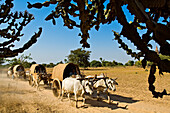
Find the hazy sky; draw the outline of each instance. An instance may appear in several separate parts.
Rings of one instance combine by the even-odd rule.
[[[77,35],[80,33],[79,29],[75,28],[71,30],[64,26],[63,25],[63,20],[60,18],[56,20],[57,25],[53,25],[51,21],[45,21],[45,17],[53,10],[54,10],[54,5],[50,7],[44,7],[40,9],[34,9],[36,8],[28,9],[27,6],[27,2],[33,3],[40,2],[42,3],[47,0],[14,0],[14,11],[23,11],[27,10],[30,13],[34,15],[35,19],[28,25],[27,25],[23,31],[24,35],[21,40],[21,42],[18,42],[16,48],[24,46],[23,45],[23,43],[27,42],[34,33],[34,32],[38,32],[38,28],[40,27],[44,28],[40,38],[38,40],[36,44],[35,44],[30,48],[23,53],[27,56],[30,52],[31,54],[31,58],[38,63],[56,63],[60,61],[64,61],[65,57],[69,55],[71,50],[74,50],[81,47],[80,40],[82,39]],[[118,32],[120,32],[122,28],[120,24],[115,21],[111,23],[113,24],[105,25],[101,25],[101,26],[98,32],[94,29],[93,29],[89,32],[90,34],[90,39],[87,40],[90,44],[90,48],[85,50],[91,51],[90,60],[90,61],[95,60],[99,60],[100,56],[101,57],[106,60],[111,61],[116,60],[114,61],[125,63],[129,60],[135,60],[128,55],[127,55],[125,51],[120,48],[119,49],[119,44],[114,40],[114,36],[112,32],[112,30],[114,30]],[[127,18],[129,22],[133,17],[131,15],[127,13]],[[131,44],[130,47],[134,48]],[[129,43],[128,41],[125,42]]]

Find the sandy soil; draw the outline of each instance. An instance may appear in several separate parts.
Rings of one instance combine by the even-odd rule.
[[[41,84],[40,91],[33,87],[29,86],[28,81],[19,79],[15,80],[6,77],[6,70],[0,70],[0,113],[56,113],[110,113],[164,113],[170,113],[170,96],[165,96],[161,100],[161,98],[157,99],[153,98],[151,94],[148,90],[147,77],[146,72],[144,75],[139,73],[140,71],[132,73],[133,74],[122,75],[118,76],[118,80],[119,85],[116,92],[111,94],[112,104],[108,104],[104,96],[101,101],[97,101],[94,94],[93,97],[86,95],[86,107],[81,107],[82,102],[80,97],[79,100],[79,109],[75,108],[75,104],[74,97],[70,101],[66,98],[62,101],[54,96],[51,89],[49,87]],[[164,86],[168,87],[170,82],[170,77],[158,80],[160,84],[156,83],[159,87],[161,91]],[[170,93],[170,88],[166,90]],[[161,80],[167,80],[166,81]]]

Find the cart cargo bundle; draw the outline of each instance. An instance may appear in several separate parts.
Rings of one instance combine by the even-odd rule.
[[[53,70],[51,78],[52,81],[53,79],[52,83],[53,93],[56,97],[60,96],[61,92],[61,83],[64,79],[73,75],[78,75],[76,74],[80,75],[80,71],[78,65],[76,65],[72,63],[67,63],[69,64],[59,64],[54,67]]]

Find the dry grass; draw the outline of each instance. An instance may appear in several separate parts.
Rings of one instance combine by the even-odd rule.
[[[115,93],[111,92],[111,100],[120,104],[117,107],[116,104],[108,104],[105,99],[99,102],[94,98],[90,98],[88,95],[86,103],[89,107],[85,109],[76,109],[70,105],[70,102],[61,102],[54,97],[51,90],[47,89],[47,90],[38,91],[34,88],[29,86],[27,81],[21,81],[11,80],[8,78],[6,78],[6,74],[0,77],[0,87],[1,85],[0,94],[1,94],[0,99],[0,112],[3,107],[8,109],[8,106],[13,105],[11,108],[18,111],[18,103],[22,105],[23,111],[32,112],[39,110],[39,112],[44,111],[48,112],[52,111],[50,106],[53,105],[52,109],[53,108],[57,108],[57,112],[70,112],[70,111],[79,113],[80,112],[95,112],[99,113],[108,112],[113,113],[111,112],[122,113],[122,112],[129,113],[169,113],[170,109],[170,96],[166,96],[157,99],[153,98],[151,93],[148,89],[148,84],[149,68],[145,69],[137,67],[102,67],[98,68],[89,68],[86,70],[80,69],[82,74],[87,75],[93,75],[103,73],[107,73],[108,77],[116,78],[117,76],[117,81],[119,84],[116,89],[117,89]],[[156,75],[156,80],[154,84],[156,87],[156,91],[163,91],[165,88],[169,94],[170,92],[170,74],[165,72],[163,77],[159,75],[157,69]],[[53,68],[47,68],[47,73],[52,73]],[[128,110],[123,108],[128,104]],[[16,102],[10,100],[14,100],[15,98]],[[46,86],[42,85],[42,88]]]
[[[109,77],[114,78],[118,78],[117,81],[119,84],[117,88],[116,94],[122,94],[133,98],[138,100],[139,99],[145,101],[149,101],[152,100],[152,101],[153,102],[158,100],[153,100],[152,96],[152,95],[148,88],[149,85],[148,84],[149,68],[144,69],[139,67],[131,66],[128,67],[101,67],[93,68],[91,67],[85,70],[82,68],[80,68],[81,73],[85,75],[96,75],[94,74],[101,75],[99,74],[104,73]],[[168,73],[164,73],[164,75],[159,75],[159,70],[157,70],[155,76],[156,76],[156,80],[154,84],[156,88],[156,91],[162,92],[165,88],[169,94],[170,92],[170,74]],[[52,73],[53,68],[47,68],[47,73]]]
[[[148,88],[149,84],[148,85],[149,68],[145,69],[137,67],[133,67],[129,66],[131,67],[116,67],[112,68],[110,67],[90,68],[87,70],[80,69],[82,70],[80,71],[86,75],[93,75],[97,74],[98,75],[101,73],[106,73],[108,77],[116,78],[116,77],[118,78],[117,81],[119,84],[115,93],[118,95],[125,95],[129,97],[133,97],[133,99],[137,100],[141,100],[146,102],[150,102],[152,104],[156,103],[158,104],[165,105],[169,105],[170,107],[170,102],[169,104],[170,99],[169,96],[164,96],[163,100],[152,98],[152,95]],[[156,76],[156,80],[154,84],[156,88],[156,91],[162,92],[165,88],[169,94],[170,92],[170,73],[164,73],[164,75],[159,75],[159,70],[157,70],[155,76]]]
[[[91,67],[85,70],[82,68],[80,68],[82,74],[87,75],[96,75],[94,74],[101,75],[99,74],[104,73],[108,76],[114,78],[118,77],[119,87],[118,85],[119,90],[117,91],[125,92],[129,92],[129,95],[133,95],[133,93],[142,93],[146,92],[151,95],[149,91],[148,90],[148,84],[149,68],[144,69],[139,67],[131,66],[127,67],[103,67],[91,68]],[[155,76],[156,76],[156,80],[154,85],[156,86],[156,90],[161,91],[163,91],[163,89],[168,89],[166,90],[170,92],[170,74],[168,73],[164,73],[164,75],[159,75],[159,70],[157,70]],[[52,68],[47,68],[47,72],[50,73],[52,73]],[[131,90],[128,89],[130,88]]]

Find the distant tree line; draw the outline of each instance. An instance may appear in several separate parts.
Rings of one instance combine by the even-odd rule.
[[[114,61],[116,60],[111,61],[107,61],[101,57],[100,56],[99,61],[97,60],[92,60],[91,62],[89,61],[90,57],[90,55],[91,51],[86,51],[81,49],[83,48],[79,48],[75,50],[71,50],[71,51],[70,55],[67,56],[68,60],[66,59],[64,59],[65,63],[74,63],[81,67],[85,67],[83,68],[90,67],[107,67],[122,66],[135,66],[142,67],[142,60],[140,61],[136,61],[130,60],[126,63],[125,64],[118,62]],[[148,62],[147,65],[150,66],[151,66],[152,62]]]
[[[35,61],[31,61],[31,62],[28,60],[32,60],[31,54],[27,55],[22,54],[20,57],[11,59],[3,59],[3,63],[5,63],[4,67],[5,66],[13,66],[18,64],[22,64],[25,68],[30,68],[32,64],[36,64],[36,62]]]
[[[129,60],[128,62],[124,64],[119,62],[114,61],[116,60],[111,61],[107,61],[101,57],[100,56],[99,60],[92,60],[90,63],[90,55],[91,51],[87,51],[82,49],[83,48],[79,48],[75,50],[71,50],[70,53],[67,57],[67,59],[64,59],[64,62],[62,61],[60,61],[56,63],[47,63],[49,64],[43,63],[42,65],[46,67],[51,68],[61,63],[73,63],[78,65],[80,67],[85,67],[83,68],[92,67],[106,67],[123,66],[135,66],[142,67],[142,60],[138,61]],[[36,64],[36,62],[30,60],[34,60],[31,58],[31,54],[27,55],[22,54],[20,57],[11,59],[0,58],[0,65],[1,65],[6,62],[6,65],[4,66],[10,66],[14,65],[21,64],[26,68],[30,68],[32,64]],[[165,59],[170,60],[170,56],[166,56],[161,54],[159,55],[161,59]],[[154,63],[150,62],[147,62],[147,66],[150,66]]]
[[[31,56],[31,54],[27,55],[22,54],[20,57],[16,58],[15,58],[10,59],[0,58],[0,67],[7,67],[16,65],[21,64],[26,68],[30,68],[32,64],[37,64],[37,62],[36,61],[32,61],[33,59]],[[42,65],[46,67],[51,68],[58,64],[63,63],[64,62],[61,61],[55,64],[53,63],[48,63],[50,64],[43,63]]]

